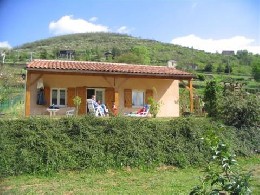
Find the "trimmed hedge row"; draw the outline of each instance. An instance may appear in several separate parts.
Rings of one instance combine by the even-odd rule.
[[[0,120],[0,177],[25,173],[50,173],[65,169],[108,168],[118,168],[126,166],[137,167],[146,167],[157,166],[161,164],[183,167],[191,165],[199,165],[209,159],[209,151],[200,139],[209,129],[215,129],[217,134],[224,138],[238,154],[248,154],[254,149],[259,148],[259,129],[255,128],[251,128],[239,133],[233,128],[224,127],[206,118],[194,118],[192,117],[169,120],[125,118],[126,117],[99,118],[87,116],[84,117],[54,119],[38,118],[32,118],[16,120]],[[218,130],[224,128],[224,131]]]

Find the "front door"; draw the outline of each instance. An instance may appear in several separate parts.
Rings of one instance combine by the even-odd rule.
[[[86,95],[87,99],[92,99],[92,95],[95,95],[96,97],[96,101],[102,101],[100,102],[105,104],[105,89],[103,88],[87,88],[86,91]],[[88,108],[86,108],[87,110],[88,113]]]

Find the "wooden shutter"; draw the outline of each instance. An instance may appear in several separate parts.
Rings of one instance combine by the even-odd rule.
[[[145,103],[148,104],[149,104],[148,99],[149,97],[153,97],[153,90],[152,89],[148,89],[146,90],[145,99]]]
[[[79,112],[78,113],[82,115],[82,114],[86,114],[86,87],[78,87],[76,88],[77,94],[81,99],[81,103],[79,108]]]
[[[45,86],[44,89],[45,105],[46,104],[48,106],[50,106],[50,87]]]
[[[73,100],[75,96],[75,88],[68,88],[67,91],[67,106],[70,107],[75,107]]]
[[[106,88],[105,91],[105,103],[107,107],[111,112],[112,110],[113,102],[115,101],[115,97],[113,96],[115,96],[115,92],[114,88]]]
[[[132,90],[130,89],[125,89],[124,92],[124,106],[127,108],[131,108],[132,106]]]

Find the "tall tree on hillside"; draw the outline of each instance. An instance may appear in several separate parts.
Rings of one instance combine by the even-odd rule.
[[[240,65],[250,65],[252,61],[252,57],[251,56],[248,52],[247,50],[240,50],[238,51],[237,52],[237,57],[239,60]]]
[[[101,51],[98,47],[97,45],[95,49],[92,49],[92,53],[95,55],[92,57],[95,57],[91,60],[97,61],[101,61],[101,59],[103,56],[102,52]]]
[[[116,58],[115,61],[121,63],[136,64],[143,64],[141,63],[140,63],[140,59],[138,55],[137,57],[137,55],[130,52],[123,54]]]
[[[86,49],[85,52],[85,60],[87,61],[91,61],[93,56],[92,51],[91,49]]]
[[[214,80],[213,80],[206,83],[206,87],[204,93],[204,99],[206,112],[208,112],[208,115],[211,117],[216,117],[218,114],[218,110],[219,92],[219,86],[218,86],[216,81]]]
[[[252,66],[252,74],[254,78],[257,82],[260,82],[260,58],[257,58],[253,61]]]
[[[205,66],[204,71],[207,72],[212,72],[213,70],[213,65],[210,63],[209,63]]]
[[[111,52],[112,54],[112,59],[115,59],[116,56],[120,56],[121,52],[121,50],[119,48],[115,47],[113,47]]]
[[[40,59],[47,59],[47,50],[45,49],[41,49],[40,54]]]
[[[146,48],[148,47],[142,46],[136,46],[132,48],[131,51],[134,54],[139,57],[139,64],[148,64],[146,65],[150,64],[150,54],[148,49]]]

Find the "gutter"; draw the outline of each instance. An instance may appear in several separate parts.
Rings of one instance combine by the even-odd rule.
[[[195,75],[189,74],[176,74],[152,73],[143,73],[123,72],[119,72],[101,71],[97,71],[79,70],[73,70],[55,69],[43,69],[27,68],[27,71],[36,72],[47,72],[51,74],[52,73],[70,73],[81,74],[106,75],[110,75],[114,76],[118,75],[133,76],[145,76],[143,77],[149,76],[163,78],[165,77],[170,78],[185,78],[190,79],[195,78]]]

